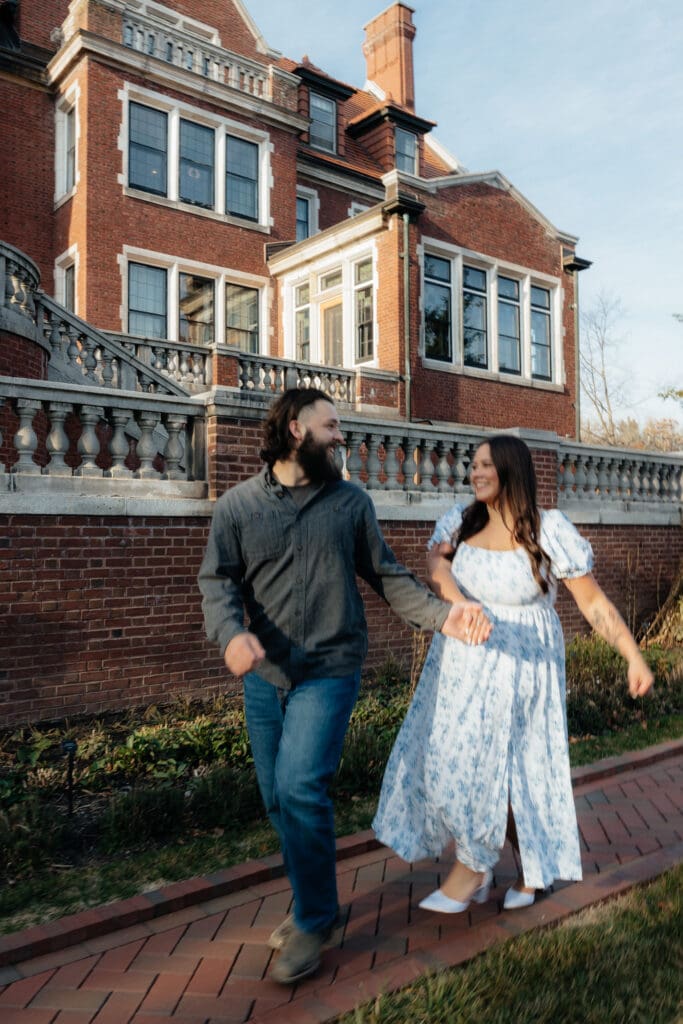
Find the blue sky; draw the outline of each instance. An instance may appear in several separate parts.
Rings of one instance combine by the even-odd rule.
[[[623,339],[618,369],[631,377],[629,405],[619,410],[620,415],[683,417],[674,403],[658,400],[655,393],[668,385],[683,386],[683,326],[671,314],[683,312],[683,2],[679,0],[576,0],[567,6],[543,0],[415,0],[413,20],[417,29],[414,50],[416,113],[439,123],[433,135],[471,171],[498,170],[560,229],[579,237],[578,254],[593,261],[593,267],[581,275],[581,305],[586,310],[599,291],[621,300],[625,311],[617,332]],[[298,0],[244,0],[269,45],[295,60],[305,55],[329,73],[357,87],[365,82],[364,25],[389,4],[378,0],[322,0],[302,6]]]

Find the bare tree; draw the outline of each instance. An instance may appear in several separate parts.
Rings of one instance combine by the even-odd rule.
[[[624,314],[621,300],[602,291],[593,303],[581,316],[580,366],[581,372],[581,387],[584,397],[589,404],[588,421],[582,429],[583,439],[614,445],[619,443],[615,407],[625,403],[627,375],[617,369],[621,365],[618,349],[624,338],[618,334],[618,328]],[[597,418],[597,425],[591,422],[593,415]]]

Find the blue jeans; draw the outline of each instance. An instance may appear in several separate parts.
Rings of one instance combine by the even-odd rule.
[[[253,672],[244,677],[245,713],[259,787],[269,817],[279,836],[285,867],[294,893],[294,915],[297,926],[307,932],[322,932],[334,923],[338,910],[336,875],[336,851],[333,809],[328,788],[340,760],[345,733],[358,693],[360,676],[359,672],[340,678],[319,678],[302,682],[289,691],[278,689]]]

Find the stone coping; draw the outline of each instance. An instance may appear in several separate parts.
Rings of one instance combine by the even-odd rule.
[[[193,878],[123,900],[114,902],[0,937],[0,968],[45,955],[94,938],[147,921],[284,876],[284,866],[280,855],[272,855],[262,859],[249,861],[206,876]],[[572,781],[575,788],[606,778],[638,769],[669,758],[683,751],[683,739],[668,741],[643,750],[604,759],[591,765],[572,769]],[[371,829],[337,839],[337,860],[341,861],[382,847]]]

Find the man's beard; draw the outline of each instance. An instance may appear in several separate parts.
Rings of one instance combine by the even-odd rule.
[[[314,484],[336,481],[341,479],[341,469],[334,457],[334,449],[330,449],[327,445],[316,441],[312,433],[307,431],[301,443],[296,451],[296,459],[309,481]]]

